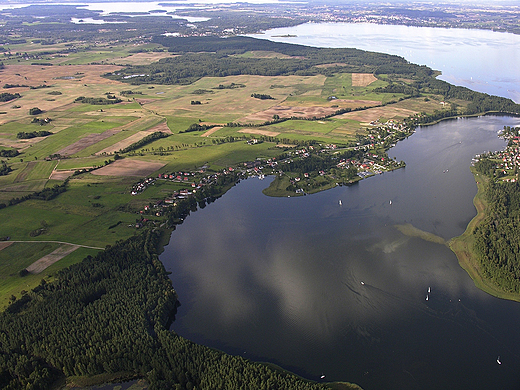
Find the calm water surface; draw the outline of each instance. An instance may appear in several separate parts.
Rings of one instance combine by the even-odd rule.
[[[366,50],[399,55],[414,63],[426,65],[443,73],[439,78],[456,85],[461,85],[477,91],[510,98],[520,103],[520,72],[517,65],[520,61],[520,35],[481,30],[434,28],[391,25],[378,25],[367,23],[350,24],[346,23],[310,23],[299,26],[269,30],[265,34],[254,36],[276,41],[323,47],[350,47]],[[296,35],[296,37],[288,37],[282,35]]]
[[[497,150],[505,146],[496,133],[505,125],[520,126],[520,118],[488,117],[454,120],[419,129],[417,133],[390,150],[390,156],[407,162],[407,168],[367,179],[351,187],[343,187],[301,198],[269,198],[260,193],[268,184],[268,180],[248,179],[232,189],[222,198],[190,216],[174,233],[161,259],[168,269],[182,304],[172,329],[191,340],[247,357],[275,362],[309,378],[354,381],[366,389],[515,389],[520,387],[520,304],[496,299],[478,290],[446,246],[401,233],[395,225],[408,224],[446,239],[461,234],[476,211],[471,203],[477,187],[469,170],[471,157],[484,150]],[[495,361],[499,355],[503,365]]]

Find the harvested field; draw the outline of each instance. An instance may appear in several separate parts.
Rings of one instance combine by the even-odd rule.
[[[379,105],[381,101],[357,100],[352,100],[338,99],[333,101],[333,103],[327,102],[327,106],[312,105],[308,106],[274,106],[268,109],[239,119],[238,122],[254,123],[270,121],[273,119],[274,115],[278,115],[281,118],[288,118],[295,117],[308,119],[317,118],[321,118],[333,114],[340,109],[351,108],[351,109],[361,107]]]
[[[148,131],[156,132],[160,131],[165,133],[172,134],[172,133],[166,122],[163,122],[149,129]]]
[[[280,134],[279,132],[275,132],[271,131],[256,129],[243,129],[238,131],[240,133],[251,134],[268,136],[272,136],[274,137]]]
[[[221,127],[215,127],[207,131],[203,134],[202,133],[201,137],[207,137],[211,135],[217,131],[223,128]]]
[[[125,57],[114,58],[111,62],[115,63],[119,63],[123,65],[147,65],[151,63],[159,61],[160,59],[173,57],[175,56],[168,52],[148,52],[144,53],[136,53],[129,56]]]
[[[6,248],[12,244],[13,244],[13,242],[5,241],[0,241],[0,251]]]
[[[121,129],[112,129],[99,133],[89,134],[83,138],[64,148],[57,152],[59,154],[63,156],[68,156],[73,155],[81,151],[86,148],[95,144],[121,131]]]
[[[111,65],[79,65],[57,66],[25,65],[6,65],[2,72],[2,84],[25,85],[27,87],[17,87],[9,89],[11,93],[20,93],[22,97],[7,103],[1,107],[9,111],[9,115],[0,119],[0,124],[22,119],[27,116],[27,110],[36,106],[45,112],[49,112],[63,107],[63,109],[69,108],[72,101],[79,96],[91,96],[103,93],[103,89],[123,84],[120,82],[103,78],[104,73],[116,71],[122,67]],[[30,86],[35,87],[45,85],[52,87],[41,89],[29,89]],[[55,90],[63,94],[51,96],[47,93]],[[18,105],[22,107],[18,109],[10,108],[14,105]]]
[[[142,105],[155,102],[158,100],[156,99],[146,99],[136,98],[135,101],[137,102],[141,105]]]
[[[161,168],[165,165],[164,163],[154,162],[150,162],[126,158],[124,159],[115,161],[111,164],[90,172],[94,175],[103,176],[145,177]]]
[[[121,84],[121,82],[111,80],[101,77],[103,74],[121,69],[121,66],[107,65],[80,65],[58,66],[20,65],[6,65],[2,73],[2,84],[16,84],[33,86],[57,84],[63,83],[70,84],[73,77],[82,77],[77,79],[83,84]],[[28,88],[13,88],[13,90],[23,90]]]
[[[147,130],[141,131],[137,133],[132,135],[127,138],[112,145],[96,153],[96,155],[105,154],[103,153],[110,154],[114,153],[131,145],[134,143],[139,141],[145,137],[155,132],[159,132],[160,131],[166,133],[171,133],[171,131],[168,127],[166,122],[163,122]]]
[[[65,180],[74,174],[74,170],[63,170],[57,171],[59,170],[54,170],[49,178],[49,179],[56,180]]]
[[[342,118],[354,120],[364,123],[368,123],[382,118],[393,119],[391,118],[401,119],[415,114],[417,112],[407,109],[389,106],[384,107],[379,107],[371,108],[366,110],[347,113],[340,116]]]
[[[66,244],[61,246],[51,253],[41,258],[25,269],[32,274],[36,274],[40,273],[48,267],[74,251],[79,248],[79,246]]]
[[[36,165],[37,163],[33,161],[29,161],[31,162],[28,162],[25,168],[19,173],[14,181],[14,183],[16,183],[23,182],[27,177],[32,170]]]
[[[356,86],[365,87],[371,84],[372,82],[377,81],[377,79],[373,74],[363,73],[353,73],[352,76],[352,86]]]
[[[105,154],[111,154],[123,149],[127,147],[149,135],[155,131],[147,130],[145,131],[141,131],[137,133],[132,135],[127,138],[112,145],[96,153],[96,155]]]
[[[45,139],[44,137],[34,137],[36,138],[28,139],[16,139],[16,140],[4,138],[0,138],[0,146],[6,147],[9,148],[15,148],[23,150],[24,149]]]

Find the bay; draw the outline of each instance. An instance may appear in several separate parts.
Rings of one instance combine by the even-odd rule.
[[[271,361],[311,379],[354,381],[366,389],[481,389],[490,388],[515,389],[520,383],[519,365],[520,335],[516,330],[520,324],[520,304],[494,298],[477,289],[448,247],[440,242],[462,233],[475,211],[471,201],[477,189],[469,167],[472,156],[484,150],[497,150],[505,146],[496,133],[505,125],[520,126],[519,118],[487,117],[454,120],[423,128],[391,150],[390,155],[407,162],[406,168],[366,179],[351,187],[340,187],[314,195],[296,198],[269,198],[260,193],[269,183],[252,178],[240,183],[219,200],[192,215],[175,231],[161,259],[168,270],[182,305],[172,329],[191,340],[256,360]],[[430,233],[421,239],[417,229]],[[495,361],[499,355],[503,365]]]

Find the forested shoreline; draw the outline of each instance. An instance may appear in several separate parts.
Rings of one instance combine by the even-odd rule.
[[[484,217],[473,232],[474,244],[473,248],[480,271],[483,276],[503,291],[516,294],[520,293],[520,242],[518,238],[518,233],[520,226],[520,183],[516,181],[499,181],[495,180],[496,164],[492,161],[486,158],[476,163],[476,169],[479,173],[488,177],[484,190],[484,194],[487,204]]]
[[[12,304],[0,317],[0,387],[6,389],[48,389],[70,376],[91,376],[103,373],[125,373],[129,377],[145,378],[151,389],[209,389],[222,388],[245,389],[325,389],[325,385],[304,380],[292,374],[272,369],[263,364],[256,363],[190,342],[169,329],[179,302],[167,274],[158,258],[157,248],[160,240],[160,231],[149,231],[119,242],[94,257],[89,256],[81,262],[59,272],[54,282],[44,282]]]

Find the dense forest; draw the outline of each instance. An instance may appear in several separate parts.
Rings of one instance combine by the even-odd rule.
[[[160,36],[154,38],[154,42],[166,46],[171,51],[185,54],[172,58],[167,58],[146,66],[131,66],[107,77],[135,84],[149,83],[170,84],[189,84],[205,76],[220,77],[243,74],[273,76],[284,75],[313,75],[320,74],[331,75],[338,72],[376,72],[378,68],[383,66],[390,67],[400,64],[405,68],[407,74],[432,74],[431,68],[408,63],[403,57],[354,49],[339,49],[317,48],[300,45],[279,43],[246,37],[235,37],[223,39],[216,37],[168,37]],[[251,50],[273,51],[291,57],[282,59],[278,58],[247,58],[236,56]],[[321,68],[316,66],[325,64],[337,64],[332,67]],[[126,76],[133,76],[125,79]]]
[[[485,192],[488,205],[485,220],[479,224],[473,233],[475,240],[474,249],[478,257],[480,269],[483,275],[505,291],[519,293],[520,287],[520,182],[507,182],[490,179],[486,185]],[[493,176],[495,165],[490,159],[483,159],[476,165],[476,169],[483,174]]]
[[[321,389],[323,385],[305,381],[291,374],[273,370],[266,366],[195,344],[177,335],[169,329],[179,302],[156,252],[160,237],[159,232],[148,231],[118,243],[93,257],[88,257],[82,262],[60,271],[54,282],[42,281],[39,286],[11,303],[7,310],[0,315],[0,387],[4,389],[46,389],[65,376],[92,375],[103,373],[123,373],[129,377],[141,377],[146,379],[152,389]]]

